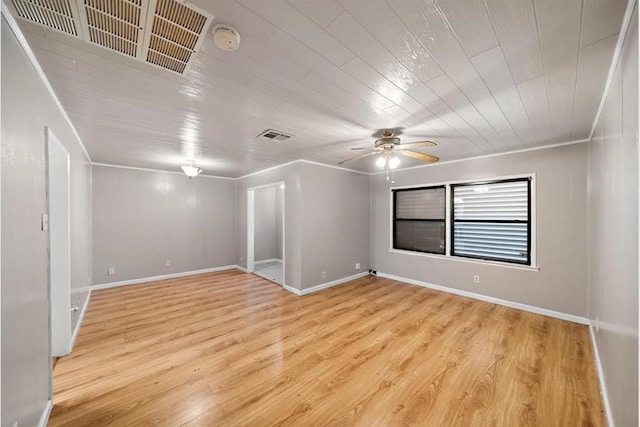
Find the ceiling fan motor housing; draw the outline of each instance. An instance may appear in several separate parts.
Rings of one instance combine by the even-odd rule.
[[[385,137],[383,138],[377,139],[375,142],[375,146],[376,148],[381,147],[389,146],[389,147],[397,145],[401,144],[400,143],[400,138],[396,137]]]

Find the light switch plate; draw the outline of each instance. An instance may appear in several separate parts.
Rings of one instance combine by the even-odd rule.
[[[49,220],[48,215],[47,213],[43,213],[42,215],[41,213],[41,230],[43,231],[47,231],[49,228]]]

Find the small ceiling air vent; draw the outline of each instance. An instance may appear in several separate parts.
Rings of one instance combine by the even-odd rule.
[[[15,16],[70,35],[88,42],[179,74],[184,74],[189,68],[206,35],[213,16],[193,6],[178,0],[12,0],[13,12]]]
[[[285,141],[292,137],[292,135],[289,135],[279,131],[271,129],[269,129],[257,136],[260,138],[264,138],[276,141],[281,142]]]

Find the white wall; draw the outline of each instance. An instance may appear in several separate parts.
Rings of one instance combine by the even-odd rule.
[[[40,214],[46,211],[46,180],[45,125],[51,129],[69,152],[71,157],[71,292],[72,305],[82,306],[86,299],[91,278],[91,166],[79,140],[47,89],[3,15],[2,24],[2,53],[1,70],[2,86],[1,227],[1,245],[2,363],[1,382],[2,406],[1,410],[2,426],[12,426],[17,421],[20,426],[36,426],[50,397],[50,366],[47,233],[40,229]]]
[[[254,243],[254,257],[255,261],[274,259],[281,259],[278,253],[278,241],[282,239],[282,235],[278,236],[278,229],[279,227],[281,232],[282,226],[278,227],[277,219],[277,213],[280,210],[277,205],[278,201],[277,194],[280,186],[271,186],[260,188],[255,190],[254,196],[255,210],[254,224],[255,228]]]
[[[588,145],[588,276],[590,293],[589,316],[594,327],[597,321],[599,328],[595,333],[597,348],[602,365],[613,420],[617,426],[638,426],[638,142],[638,37],[637,12],[635,16],[627,34],[621,59],[616,70],[603,112],[592,141]]]
[[[301,208],[302,242],[301,279],[302,289],[345,278],[361,272],[367,272],[369,268],[370,196],[370,187],[369,176],[359,173],[306,163],[301,163]],[[361,264],[359,271],[354,267],[357,262]],[[325,270],[325,278],[321,277]]]
[[[191,179],[182,174],[111,167],[94,165],[93,174],[93,194],[94,284],[101,284],[145,278],[231,265],[235,264],[235,181],[201,176]],[[115,268],[115,275],[108,276],[108,268]],[[171,262],[170,266],[165,265],[167,260]]]
[[[390,185],[383,173],[372,177],[372,223],[371,231],[372,253],[372,268],[380,272],[411,279],[582,317],[587,316],[586,289],[586,143],[450,163],[444,163],[396,172],[394,186],[426,185],[451,181],[492,179],[498,177],[535,173],[536,210],[537,230],[536,235],[538,272],[438,256],[423,256],[389,251],[391,219]],[[480,283],[473,283],[473,275],[480,275]]]

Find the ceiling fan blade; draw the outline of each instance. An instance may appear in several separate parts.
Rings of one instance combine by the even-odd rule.
[[[436,162],[440,159],[438,157],[409,150],[398,150],[397,153],[405,156],[410,157],[426,162]]]
[[[380,153],[377,151],[372,151],[374,152],[367,153],[351,158],[344,160],[338,163],[338,164],[342,164],[347,162],[370,156],[373,155],[377,155]]]
[[[366,147],[357,147],[349,149],[352,150],[378,150],[378,151],[382,150],[382,148]]]
[[[396,148],[394,149],[418,148],[416,147],[432,147],[437,145],[436,143],[429,141],[419,141],[415,142],[407,143],[402,143],[394,147]]]

